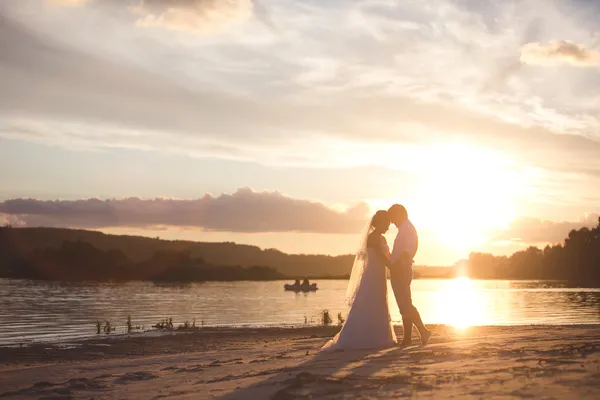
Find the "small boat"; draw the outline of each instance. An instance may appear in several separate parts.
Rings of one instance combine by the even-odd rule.
[[[284,288],[286,291],[303,292],[317,291],[318,290],[316,282],[312,284],[308,285],[284,284]]]

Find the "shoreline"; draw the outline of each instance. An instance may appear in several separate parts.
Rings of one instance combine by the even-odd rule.
[[[341,329],[341,325],[333,323],[326,326],[317,323],[309,324],[298,323],[286,325],[274,324],[249,324],[207,325],[194,328],[178,329],[157,329],[135,330],[128,332],[119,331],[108,334],[103,333],[86,335],[78,337],[62,338],[58,337],[54,339],[16,342],[5,344],[0,344],[0,366],[2,359],[2,349],[21,349],[33,347],[37,348],[84,347],[90,343],[101,343],[100,345],[109,346],[112,342],[140,339],[148,339],[165,336],[214,334],[226,332],[234,332],[240,334],[247,332],[300,332],[304,331],[317,332],[333,332],[333,336]],[[593,322],[588,323],[551,323],[517,324],[473,325],[466,328],[440,324],[428,324],[427,327],[461,330],[469,329],[512,328],[545,327],[550,328],[556,327],[589,328],[597,327],[600,333],[600,324]],[[402,324],[393,324],[394,330],[402,332]],[[414,336],[418,337],[416,331]]]
[[[48,279],[41,279],[0,276],[0,280],[21,281],[62,284],[69,285],[94,285],[115,284],[148,283],[159,286],[177,286],[208,283],[262,282],[274,282],[291,283],[297,279],[301,280],[306,277],[281,277],[274,279],[252,279],[208,280],[170,281],[145,280],[141,279],[121,280],[116,279],[110,280],[70,280]],[[572,289],[596,289],[600,290],[600,285],[595,283],[561,279],[509,278],[511,277],[489,278],[474,278],[466,276],[459,275],[455,276],[415,276],[412,281],[425,280],[444,280],[467,279],[472,281],[513,282],[521,283],[528,282],[538,282],[565,285],[561,288]],[[349,276],[334,276],[310,277],[306,278],[312,281],[345,281],[349,280]],[[388,276],[385,280],[389,280]]]
[[[48,343],[19,348],[0,348],[0,397],[25,399],[45,397],[64,398],[127,398],[226,399],[261,398],[278,400],[301,398],[394,398],[405,396],[445,399],[453,396],[461,398],[502,397],[569,398],[600,398],[600,325],[543,325],[475,327],[460,329],[432,324],[433,338],[427,346],[419,346],[416,333],[414,346],[373,351],[319,353],[320,347],[339,330],[340,326],[291,328],[202,328],[192,332],[173,332],[157,335],[145,333],[83,340],[80,346],[70,348]],[[395,327],[397,335],[401,335],[401,327]]]

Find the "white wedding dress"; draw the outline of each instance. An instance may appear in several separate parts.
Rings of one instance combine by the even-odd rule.
[[[386,272],[386,267],[377,255],[376,249],[365,244],[366,249],[362,250],[367,257],[361,257],[360,251],[357,257],[351,278],[349,287],[351,306],[347,319],[341,331],[331,340],[323,346],[322,351],[362,349],[381,349],[395,346],[397,342],[391,321],[388,303]],[[382,247],[384,254],[388,254],[389,250],[385,239],[382,235],[378,241],[378,245]],[[356,264],[359,259],[363,260],[358,273],[358,277],[355,277]]]

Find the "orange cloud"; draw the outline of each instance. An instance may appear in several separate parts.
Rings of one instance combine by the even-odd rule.
[[[137,6],[131,7],[131,11],[138,15],[137,25],[142,27],[159,28],[177,31],[186,31],[201,34],[209,34],[219,32],[227,28],[232,24],[246,20],[253,15],[253,0],[142,0]]]
[[[598,223],[600,214],[590,213],[576,221],[554,221],[523,217],[518,218],[511,223],[509,228],[498,236],[495,240],[518,242],[533,245],[544,243],[551,243],[553,244],[562,242],[571,230],[579,229],[583,227],[593,228]]]
[[[134,5],[129,7],[130,12],[137,16],[136,25],[141,27],[154,28],[161,28],[176,31],[185,31],[200,34],[213,34],[225,30],[235,23],[244,21],[250,18],[253,14],[255,4],[253,0],[137,0]],[[72,7],[86,5],[94,0],[45,0],[50,5]]]
[[[580,67],[600,67],[600,51],[593,49],[589,49],[581,45],[569,41],[562,40],[558,41],[552,41],[547,44],[536,42],[527,44],[522,47],[520,59],[524,64],[551,66],[552,65],[567,64]]]
[[[80,6],[90,2],[92,0],[46,0],[46,2],[53,5],[66,6]]]

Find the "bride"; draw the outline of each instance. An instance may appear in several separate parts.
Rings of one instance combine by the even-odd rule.
[[[323,346],[322,350],[327,351],[357,349],[381,349],[395,346],[397,342],[391,321],[388,303],[387,293],[386,266],[389,262],[389,248],[383,235],[389,229],[390,220],[386,211],[377,211],[366,228],[361,243],[361,248],[356,256],[353,267],[347,292],[347,298],[351,307],[346,321],[341,331],[331,340]]]

